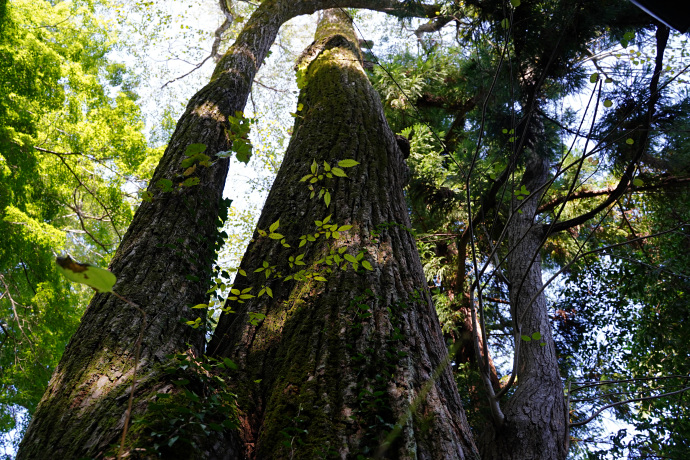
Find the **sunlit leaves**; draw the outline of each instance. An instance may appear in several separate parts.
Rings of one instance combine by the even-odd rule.
[[[351,159],[346,159],[338,162],[338,166],[342,167],[343,168],[348,168],[356,166],[360,164],[360,163],[355,160]]]

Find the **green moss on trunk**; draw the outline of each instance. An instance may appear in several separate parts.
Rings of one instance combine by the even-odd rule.
[[[272,293],[227,305],[236,313],[223,314],[209,349],[238,363],[240,369],[231,375],[236,383],[249,458],[312,458],[372,456],[376,453],[389,458],[472,458],[476,453],[449,368],[423,392],[424,387],[447,354],[412,236],[406,229],[410,225],[402,189],[405,163],[384,117],[382,107],[361,66],[361,56],[348,18],[338,11],[328,9],[320,22],[315,41],[298,65],[302,74],[299,115],[291,142],[257,227],[266,233],[276,220],[288,246],[257,231],[240,267],[249,275],[237,278],[234,288],[257,295],[260,288],[270,287]],[[347,177],[326,174],[344,160],[354,160],[360,164],[343,170]],[[388,439],[396,424],[402,424],[395,439]],[[413,403],[417,409],[411,418],[407,415]],[[303,265],[292,263],[299,257]],[[332,199],[326,204],[325,193]]]

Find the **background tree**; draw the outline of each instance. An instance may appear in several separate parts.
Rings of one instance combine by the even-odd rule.
[[[54,256],[63,250],[103,265],[107,264],[131,218],[137,197],[130,194],[134,185],[147,179],[160,153],[147,147],[140,112],[136,104],[135,80],[125,66],[105,57],[114,47],[112,29],[105,27],[96,11],[97,5],[79,2],[71,3],[26,2],[20,0],[3,3],[0,42],[0,168],[0,231],[4,238],[0,250],[0,407],[2,431],[21,430],[38,403],[67,342],[77,326],[90,294],[86,290],[68,286],[53,269]]]
[[[547,24],[538,10],[545,4],[512,2],[513,10],[491,2],[472,2],[472,7],[444,11],[457,22],[459,47],[447,50],[436,37],[426,40],[421,56],[394,56],[385,69],[374,69],[375,81],[384,97],[394,129],[411,138],[413,179],[409,195],[429,280],[440,287],[435,299],[448,337],[458,343],[459,377],[471,386],[467,401],[472,404],[470,420],[480,430],[487,418],[500,427],[502,418],[479,398],[494,393],[505,394],[511,385],[504,365],[502,383],[484,344],[490,342],[501,363],[536,343],[549,347],[543,328],[550,329],[545,302],[529,308],[542,310],[541,327],[524,330],[528,313],[516,314],[514,309],[521,301],[539,301],[538,279],[528,284],[525,270],[510,264],[545,260],[546,270],[565,270],[606,263],[617,252],[636,266],[658,271],[660,266],[626,254],[627,250],[606,251],[606,258],[596,259],[609,244],[618,247],[632,239],[632,245],[668,244],[663,240],[645,238],[663,230],[650,231],[638,205],[640,193],[658,191],[671,196],[685,187],[683,154],[665,148],[665,143],[677,145],[676,134],[686,121],[661,114],[675,112],[688,94],[672,84],[686,69],[661,63],[666,44],[662,26],[655,66],[640,64],[654,62],[644,44],[648,19],[622,4],[589,5],[582,11],[564,1],[550,6]],[[622,355],[622,346],[594,365],[595,371],[577,369],[578,348],[563,349],[563,336],[553,345],[561,360],[539,358],[537,362],[578,380],[601,374],[608,384],[589,386],[599,396],[572,397],[578,408],[573,424],[585,422],[581,412],[631,397],[639,392],[649,396],[644,404],[658,404],[673,413],[680,409],[660,394],[678,398],[685,388],[683,366],[671,365],[659,382],[649,367],[645,371],[648,387],[639,385],[646,380],[622,381],[619,385],[634,385],[614,390],[618,378],[640,376],[639,367]],[[538,416],[548,396],[537,396],[544,388],[543,367],[534,375],[538,388],[526,398],[529,361],[521,358],[513,366],[522,383],[501,409],[507,411],[505,426],[481,448],[483,455],[527,455],[518,446],[511,420]],[[559,312],[551,315],[559,334],[574,334],[568,339],[587,347],[609,327],[602,313],[588,317],[597,307],[582,308],[587,300],[579,298],[576,307],[561,303]],[[587,81],[605,83],[600,91],[595,85],[585,114],[597,120],[594,129],[583,128],[584,119],[576,120],[565,96],[583,91]],[[518,258],[516,249],[527,244],[529,238],[511,236],[526,218],[533,232],[543,232]],[[648,279],[637,278],[635,283],[626,280],[615,295],[636,310],[626,286],[646,285]],[[620,344],[636,335],[635,328],[646,327],[622,314],[619,327],[632,333],[621,337]],[[630,50],[630,60],[612,49],[620,43],[627,49],[636,35],[641,51]],[[682,240],[688,236],[677,233],[685,220],[680,212],[666,230]],[[484,314],[481,337],[472,322],[472,307]],[[530,433],[554,447],[560,442],[558,435],[548,442],[544,433],[555,433],[551,428]],[[626,419],[646,418],[647,409],[627,411]],[[532,212],[527,212],[534,192],[544,195]],[[619,364],[615,373],[600,372],[607,362]],[[436,19],[423,30],[433,31],[447,23]],[[553,379],[552,396],[556,398],[562,385]],[[462,45],[471,37],[476,46],[471,51]],[[666,436],[670,444],[679,444],[678,436]],[[504,337],[514,336],[515,352]],[[622,94],[646,95],[641,101]],[[656,87],[655,76],[667,72]],[[621,433],[615,439],[623,453]],[[674,381],[665,379],[671,374],[680,375]],[[539,411],[528,401],[539,401]],[[673,154],[673,161],[659,161]],[[586,361],[590,347],[580,358]],[[529,442],[530,435],[517,437]],[[484,391],[476,389],[484,380]]]

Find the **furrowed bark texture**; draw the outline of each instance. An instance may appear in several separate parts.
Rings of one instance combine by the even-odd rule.
[[[180,319],[196,317],[188,307],[205,301],[208,275],[213,260],[218,208],[227,173],[228,160],[216,161],[212,167],[199,167],[191,177],[199,177],[199,184],[191,187],[177,187],[184,179],[181,166],[187,146],[193,143],[206,144],[206,152],[213,161],[215,153],[230,149],[226,134],[227,118],[244,108],[253,79],[283,23],[294,16],[312,13],[324,7],[342,6],[370,8],[396,15],[429,15],[425,9],[387,0],[322,0],[293,2],[282,0],[265,0],[254,13],[234,44],[218,63],[211,82],[193,97],[181,119],[149,186],[154,201],[142,203],[109,268],[119,278],[114,290],[133,301],[146,311],[148,319],[142,345],[142,360],[138,370],[134,414],[142,413],[155,393],[170,387],[160,368],[167,354],[191,349],[195,354],[200,354],[204,339],[202,330],[195,331],[180,323]],[[18,453],[18,459],[99,457],[117,442],[123,427],[133,371],[133,357],[142,319],[136,310],[109,294],[98,294],[92,300],[77,331],[70,342],[24,437]],[[162,179],[172,180],[174,191],[165,192],[155,185]]]
[[[206,152],[213,160],[216,152],[228,150],[230,146],[225,132],[228,117],[243,109],[255,74],[285,17],[267,8],[257,12],[233,46],[219,63],[212,81],[195,95],[189,103],[155,172],[149,188],[154,200],[142,202],[109,268],[119,278],[114,290],[141,306],[147,312],[148,322],[142,344],[141,360],[137,374],[135,413],[142,412],[156,392],[170,386],[161,369],[166,355],[191,349],[198,356],[203,350],[204,332],[182,324],[180,319],[198,316],[188,307],[205,301],[210,271],[215,255],[214,245],[219,212],[218,208],[227,173],[228,160],[218,160],[210,167],[199,166],[192,176],[201,179],[197,186],[178,187],[186,179],[181,166],[188,145],[199,142],[206,145]],[[111,294],[97,294],[92,300],[55,373],[20,446],[18,459],[99,457],[118,439],[122,431],[133,372],[134,351],[142,319],[137,311]],[[156,185],[161,178],[172,181],[174,190],[166,192]],[[271,2],[274,9],[279,2]]]
[[[258,228],[269,233],[271,224],[280,221],[274,232],[284,236],[289,249],[278,240],[256,232],[241,265],[247,276],[238,276],[234,288],[255,295],[268,286],[273,294],[227,303],[235,311],[222,316],[208,352],[235,360],[239,369],[230,374],[236,383],[243,423],[243,440],[249,458],[302,458],[374,456],[393,458],[446,459],[477,458],[476,452],[449,367],[443,367],[447,352],[413,239],[407,230],[410,225],[402,189],[406,167],[394,136],[386,122],[379,98],[363,73],[357,41],[347,17],[331,9],[321,19],[314,44],[304,54],[300,66],[306,73],[299,102],[303,104],[284,160],[259,221]],[[346,170],[348,177],[326,177],[325,161],[331,168],[347,158],[361,163]],[[323,225],[353,226],[333,237],[314,221],[327,222]],[[311,172],[314,160],[319,168],[316,183],[299,180]],[[313,235],[323,231],[316,239],[299,247],[300,235]],[[319,193],[323,186],[332,195],[329,207]],[[363,268],[363,260],[372,264],[372,272]],[[351,263],[361,254],[356,272]],[[299,259],[304,265],[289,265]]]
[[[537,331],[541,334],[541,340],[521,341],[519,352],[516,389],[502,409],[505,416],[505,423],[500,429],[490,425],[479,440],[480,450],[484,459],[545,460],[566,459],[566,407],[545,296],[541,291],[543,285],[540,250],[544,234],[540,226],[534,225],[534,219],[541,193],[535,193],[520,206],[521,213],[515,211],[509,224],[508,238],[511,252],[508,256],[508,274],[511,284],[510,297],[513,313],[516,317],[520,330],[516,332],[515,340],[520,341],[522,335],[530,336]],[[548,180],[548,162],[543,154],[528,150],[528,163],[522,182],[529,191],[539,190]]]

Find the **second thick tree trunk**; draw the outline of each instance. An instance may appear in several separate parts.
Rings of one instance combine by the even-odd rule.
[[[478,457],[449,367],[445,367],[447,352],[413,239],[407,229],[410,225],[402,189],[406,167],[396,141],[385,120],[380,102],[362,69],[360,52],[349,19],[341,11],[327,10],[319,24],[315,43],[305,52],[299,66],[304,74],[293,138],[261,216],[256,233],[241,265],[247,276],[237,278],[233,292],[256,296],[227,302],[232,311],[223,315],[209,347],[209,353],[233,359],[240,368],[231,374],[238,394],[247,455],[256,458],[303,458],[376,456],[395,458],[446,459],[474,458]],[[360,164],[343,169],[349,177],[339,177],[333,170],[342,160],[354,160]]]

